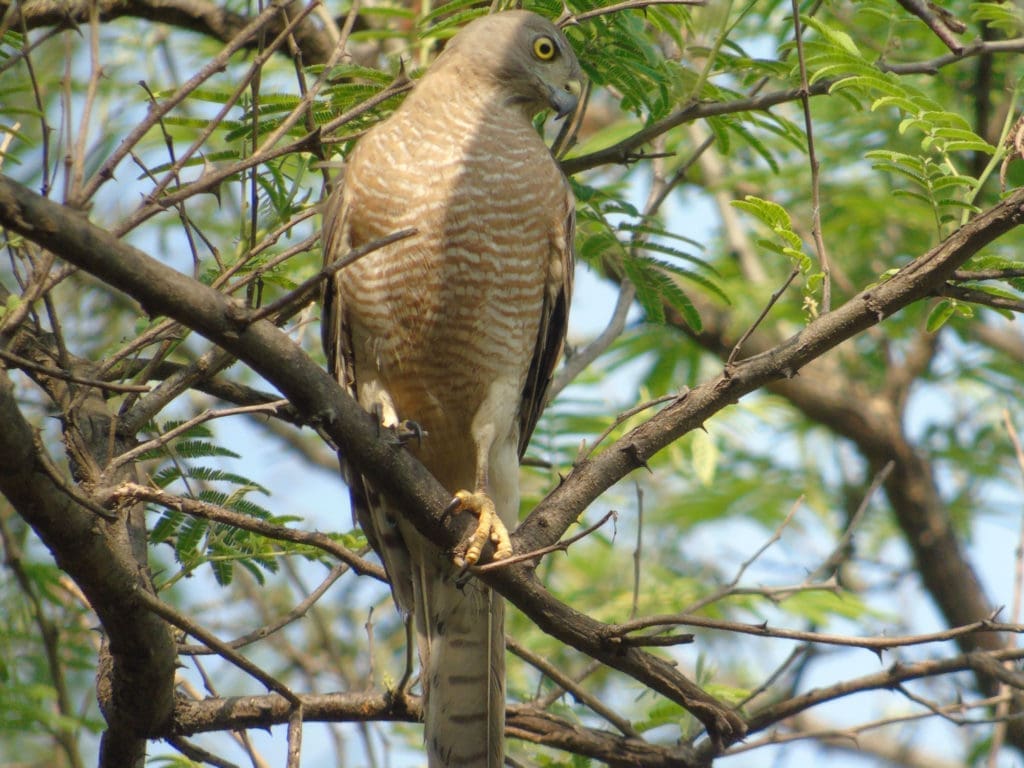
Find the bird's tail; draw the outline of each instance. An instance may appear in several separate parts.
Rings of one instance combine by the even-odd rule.
[[[430,768],[500,768],[503,764],[503,742],[505,713],[504,668],[504,601],[476,579],[458,587],[450,562],[428,562],[420,564],[414,584],[417,606],[423,606],[416,613],[418,638],[425,698],[425,742]]]

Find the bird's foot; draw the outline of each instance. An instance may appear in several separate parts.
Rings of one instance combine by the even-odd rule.
[[[476,564],[480,557],[484,546],[489,541],[494,544],[493,560],[502,560],[512,555],[512,548],[508,530],[498,515],[493,502],[485,493],[460,490],[456,494],[446,511],[455,515],[466,510],[478,518],[477,527],[465,541],[461,542],[454,557],[454,563],[462,569]]]
[[[422,447],[422,438],[428,434],[417,422],[410,420],[403,420],[393,427],[394,433],[399,442],[403,445],[411,440],[415,439],[418,447]]]
[[[400,445],[404,445],[414,438],[418,447],[422,447],[422,440],[428,433],[416,422],[412,420],[398,420],[397,415],[393,413],[393,408],[387,407],[382,403],[376,401],[371,408],[371,412],[375,418],[378,438],[384,437],[385,430],[389,430],[391,437]]]

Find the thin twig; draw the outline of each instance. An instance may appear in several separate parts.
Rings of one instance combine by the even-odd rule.
[[[1024,277],[1024,269],[1017,268],[1015,269],[990,269],[968,270],[955,270],[951,279],[958,281],[1003,280]]]
[[[963,46],[953,35],[960,34],[966,31],[966,25],[946,10],[934,3],[926,0],[896,0],[900,5],[911,14],[921,19],[954,55],[961,55],[963,51]]]
[[[838,728],[818,728],[811,730],[801,730],[790,733],[781,733],[777,729],[761,739],[745,741],[728,749],[725,754],[733,755],[758,749],[770,745],[784,744],[802,740],[812,740],[817,743],[827,743],[827,739],[842,738],[848,739],[860,745],[857,735],[870,730],[912,722],[947,712],[973,708],[985,710],[995,703],[993,698],[970,702],[959,701],[923,712],[896,715],[890,714],[878,719],[855,725]],[[902,765],[903,756],[899,757]],[[800,723],[797,717],[796,724]],[[860,749],[857,754],[862,754]]]
[[[845,553],[861,520],[869,505],[881,486],[885,483],[895,466],[895,461],[890,459],[874,477],[868,489],[846,527],[844,532],[831,553],[820,566],[809,574],[805,581],[809,583],[834,573],[842,561],[846,558]]]
[[[1010,713],[1010,684],[1005,680],[1000,680],[998,692],[1000,696],[1006,697],[996,706],[995,715],[999,720],[993,729],[988,763],[990,768],[994,768],[1006,737],[1007,725],[1005,718]],[[1024,587],[1024,518],[1022,518],[1014,561],[1015,569],[1011,610],[1011,621],[1018,624],[1021,615],[1022,587]],[[1008,409],[1002,411],[1002,420],[1014,450],[1019,470],[1024,478],[1024,449]],[[1016,646],[1016,635],[1007,635],[1006,646],[1010,650]],[[1003,662],[1007,670],[1012,670],[1015,664]]]
[[[781,540],[783,531],[788,527],[797,510],[804,500],[802,494],[791,506],[782,522],[777,526],[769,537],[748,559],[741,563],[737,573],[730,582],[711,594],[697,601],[686,608],[685,612],[690,614],[694,613],[702,608],[736,592],[736,586],[748,568],[766,551],[775,543]]]
[[[83,768],[82,758],[77,747],[78,735],[72,724],[75,712],[70,699],[64,666],[67,649],[61,647],[63,628],[55,619],[50,617],[39,592],[35,576],[31,574],[23,559],[23,550],[6,523],[5,514],[0,514],[0,563],[11,572],[18,589],[27,603],[27,611],[36,627],[44,653],[46,674],[52,687],[55,708],[60,716],[68,719],[65,725],[54,723],[49,730],[70,768]]]
[[[800,273],[799,267],[794,267],[782,286],[777,291],[773,293],[768,302],[755,320],[745,331],[736,343],[729,355],[725,364],[726,371],[732,367],[743,345],[756,330],[774,305],[788,288],[793,281]]]
[[[648,409],[664,403],[681,400],[686,397],[686,392],[667,394],[636,405],[618,414],[603,432],[593,441],[589,447],[581,451],[575,462],[579,464],[586,460],[611,432],[630,418]]]
[[[630,619],[636,618],[639,608],[639,599],[641,576],[643,519],[643,489],[639,483],[634,483],[637,503],[637,521],[636,525],[637,531],[635,547],[633,553],[633,586],[630,615]]]
[[[335,47],[327,61],[323,65],[318,77],[302,96],[298,103],[272,132],[267,135],[254,151],[258,152],[274,146],[297,122],[310,108],[323,87],[328,83],[332,71],[339,60],[346,55],[346,46],[340,45]],[[358,12],[359,2],[355,0],[346,20],[346,27],[350,29]],[[303,17],[306,13],[300,13],[296,22]],[[310,3],[310,9],[315,3]]]
[[[862,648],[878,653],[887,649],[946,641],[979,632],[1005,632],[1024,633],[1024,626],[999,623],[986,619],[938,632],[888,637],[859,637],[770,627],[767,623],[753,624],[716,619],[690,614],[651,616],[617,625],[609,625],[612,636],[622,636],[648,627],[692,626],[780,639],[788,639],[827,645]]]
[[[301,705],[299,698],[285,685],[218,639],[210,632],[191,619],[147,591],[140,589],[135,591],[133,596],[153,612],[169,623],[199,640],[213,649],[224,659],[246,672],[271,690],[281,695],[298,709]]]
[[[565,362],[552,382],[548,395],[548,401],[552,400],[586,368],[610,347],[621,334],[625,327],[628,314],[635,296],[635,288],[629,280],[624,278],[620,284],[616,304],[608,323],[601,333],[580,350],[573,350],[571,354],[567,354]]]
[[[76,375],[60,369],[39,364],[13,353],[0,349],[0,358],[12,364],[18,368],[30,370],[43,375],[74,383],[114,392],[148,392],[150,388],[143,385],[120,384],[93,379]]]
[[[618,514],[615,510],[610,510],[597,522],[580,533],[551,545],[529,552],[516,555],[482,565],[470,567],[469,571],[473,573],[484,572],[501,568],[520,562],[536,559],[555,551],[567,551],[570,546],[589,535],[601,527],[610,519],[617,520]]]
[[[101,517],[109,522],[117,522],[120,518],[89,497],[76,485],[67,480],[53,463],[48,454],[40,433],[36,432],[34,436],[34,447],[37,464],[53,482],[56,488],[78,504]]]
[[[625,1],[602,7],[597,8],[578,14],[572,13],[566,6],[560,18],[556,21],[556,25],[562,28],[578,24],[583,21],[604,15],[608,15],[626,10],[641,9],[658,5],[677,5],[702,6],[706,4],[706,0],[625,0]]]
[[[152,439],[137,445],[112,459],[104,471],[106,475],[112,475],[121,467],[137,458],[141,454],[161,448],[178,436],[205,422],[238,414],[260,412],[274,412],[290,403],[285,399],[279,399],[268,403],[215,410],[206,410],[201,413]]]
[[[786,672],[791,667],[798,661],[805,658],[814,646],[808,643],[796,645],[785,660],[770,674],[754,688],[736,705],[738,709],[742,709],[755,700],[757,696],[772,688],[775,684]]]
[[[955,299],[966,302],[1014,312],[1024,312],[1024,300],[992,294],[985,291],[958,286],[947,283],[936,290],[935,295]]]
[[[187,758],[194,763],[204,763],[219,768],[240,768],[237,764],[229,761],[192,743],[181,736],[169,736],[164,738],[167,743]]]
[[[808,157],[810,167],[812,204],[811,231],[823,275],[822,290],[822,314],[831,311],[831,268],[823,238],[821,220],[820,177],[820,165],[816,154],[813,131],[813,123],[810,110],[810,89],[803,45],[802,27],[798,0],[791,0],[795,40],[801,83],[800,100],[804,118]]]
[[[272,3],[269,7],[253,19],[211,60],[195,75],[157,108],[151,110],[147,115],[124,139],[84,186],[80,196],[82,200],[89,200],[103,182],[114,177],[114,172],[119,164],[157,122],[212,76],[223,71],[232,55],[245,45],[252,36],[268,22],[270,18],[281,11],[281,6]]]
[[[505,636],[506,648],[512,653],[535,668],[579,701],[619,730],[623,734],[630,737],[639,737],[638,733],[629,722],[595,696],[589,693],[568,675],[546,659],[530,651],[510,636]]]
[[[372,252],[418,233],[416,228],[406,228],[372,241],[352,250],[342,258],[328,263],[315,275],[309,278],[280,299],[257,310],[244,312],[242,319],[247,323],[252,323],[274,314],[279,311],[313,296],[324,280]]]
[[[261,626],[255,630],[226,643],[230,648],[239,649],[264,639],[306,615],[310,609],[342,575],[350,571],[350,567],[345,563],[340,563],[335,565],[318,586],[293,608],[269,624]],[[178,650],[179,655],[204,655],[216,652],[203,645],[179,645]],[[372,652],[368,658],[373,659]]]

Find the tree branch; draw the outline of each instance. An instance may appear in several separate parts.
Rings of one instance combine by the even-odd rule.
[[[81,588],[102,623],[107,651],[101,657],[98,694],[109,726],[101,750],[101,766],[130,765],[142,754],[145,738],[166,733],[173,713],[173,687],[175,647],[170,628],[137,599],[139,593],[150,589],[140,563],[133,552],[126,519],[119,517],[110,522],[72,500],[41,465],[42,457],[36,454],[32,430],[19,411],[13,384],[4,370],[0,374],[0,490],[53,553],[59,567],[71,576]]]
[[[402,509],[418,511],[410,519],[423,535],[453,547],[463,531],[442,514],[449,496],[424,468],[399,446],[379,437],[376,423],[285,335],[267,321],[245,323],[245,306],[161,264],[58,205],[0,175],[0,222],[138,300],[151,313],[171,316],[227,349],[279,388],[299,410],[326,432],[353,465],[379,487],[392,488],[392,498]],[[663,448],[744,395],[768,383],[790,377],[815,358],[904,307],[928,295],[979,249],[1024,222],[1024,190],[1019,190],[973,220],[885,282],[858,295],[771,350],[742,361],[686,394],[597,456],[580,463],[561,486],[539,505],[512,537],[518,552],[554,543],[587,506],[605,490]],[[604,625],[554,599],[542,586],[529,565],[519,564],[482,575],[483,579],[525,612],[542,630],[638,680],[687,708],[706,724],[715,751],[743,735],[743,721],[686,678],[671,663],[636,648],[623,648]]]
[[[1018,190],[968,223],[930,251],[907,264],[889,280],[856,295],[840,307],[816,319],[798,333],[774,347],[734,364],[710,381],[690,390],[597,456],[579,463],[560,487],[551,493],[517,530],[514,538],[523,546],[536,549],[547,544],[554,533],[566,530],[584,509],[612,484],[647,462],[657,452],[743,396],[773,382],[792,381],[800,369],[833,348],[912,303],[933,294],[957,268],[986,245],[1024,222],[1024,189]],[[989,612],[985,612],[956,623],[966,624]]]
[[[21,29],[22,22],[28,30],[44,27],[76,27],[89,22],[91,10],[98,5],[99,21],[105,22],[124,17],[134,17],[184,28],[226,43],[236,36],[252,19],[231,11],[207,0],[99,0],[95,3],[88,0],[0,0],[0,17],[3,28]],[[307,20],[295,31],[294,36],[306,64],[319,64],[327,60],[335,47],[327,31]],[[277,15],[266,29],[272,37],[284,28],[287,20]],[[246,48],[258,49],[258,41],[251,37],[245,44]]]

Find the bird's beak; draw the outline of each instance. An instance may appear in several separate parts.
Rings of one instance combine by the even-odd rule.
[[[583,85],[579,79],[570,79],[564,84],[563,88],[551,88],[549,91],[549,102],[551,106],[555,111],[558,119],[564,118],[574,110],[578,104]]]

